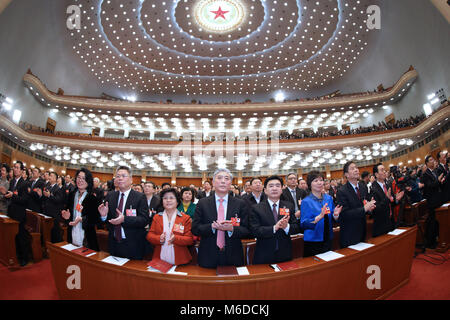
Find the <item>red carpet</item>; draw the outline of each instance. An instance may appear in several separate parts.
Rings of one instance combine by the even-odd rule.
[[[448,260],[442,263],[442,258],[437,254],[433,254],[433,251],[427,249],[426,256],[423,254],[418,255],[413,261],[409,282],[404,286],[390,296],[387,300],[450,300],[450,251],[444,254],[439,254]],[[427,262],[421,259],[425,259],[430,262]]]
[[[442,264],[442,262],[420,254],[413,262],[409,283],[390,296],[387,300],[450,300],[450,260],[450,253],[449,251],[442,255],[448,260]],[[29,265],[19,270],[12,272],[5,267],[0,265],[0,300],[52,300],[59,299],[53,277],[49,259],[45,259],[38,263]],[[430,257],[441,258],[428,251]],[[424,259],[440,265],[434,265],[420,259]]]
[[[7,268],[0,264],[0,300],[52,300],[59,299],[55,285],[49,259],[45,259],[35,264],[30,264],[16,271],[9,271]]]

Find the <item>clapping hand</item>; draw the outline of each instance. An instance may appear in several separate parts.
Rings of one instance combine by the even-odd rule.
[[[124,221],[124,215],[117,209],[116,208],[117,217],[113,219],[109,220],[110,223],[114,225],[119,225],[123,223]]]
[[[339,205],[334,208],[334,212],[333,215],[336,220],[337,220],[341,212],[343,207],[340,205]]]
[[[174,240],[175,240],[175,236],[174,233],[171,233],[170,237],[169,238],[168,243],[169,245],[173,244]]]
[[[67,220],[70,218],[70,211],[68,210],[61,210],[61,214],[64,219]]]
[[[365,213],[366,212],[373,211],[376,207],[376,202],[373,197],[372,197],[371,201],[367,202],[364,206]]]
[[[107,216],[107,214],[109,210],[108,206],[108,202],[107,201],[104,205],[103,202],[98,208],[98,210],[101,216],[103,217]]]
[[[82,221],[82,217],[80,216],[78,216],[75,220],[69,223],[69,225],[73,227],[77,225],[78,223]]]

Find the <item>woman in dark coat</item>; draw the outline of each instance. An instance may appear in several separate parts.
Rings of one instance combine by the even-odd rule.
[[[98,211],[98,207],[100,203],[97,197],[93,193],[93,177],[91,173],[88,169],[82,168],[77,171],[75,177],[76,185],[76,189],[68,195],[66,210],[61,211],[62,216],[68,226],[68,242],[78,246],[84,246],[94,250],[99,251],[96,233],[96,226],[100,221],[100,215]]]

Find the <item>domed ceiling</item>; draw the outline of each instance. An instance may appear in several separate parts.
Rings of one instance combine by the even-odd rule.
[[[160,94],[213,95],[227,94],[246,95],[271,92],[280,89],[303,91],[326,85],[344,75],[368,45],[369,36],[367,7],[379,3],[373,0],[350,1],[346,0],[288,0],[280,1],[250,0],[175,0],[171,1],[149,0],[78,0],[66,2],[80,7],[81,19],[80,28],[66,31],[70,34],[73,50],[102,84],[114,85],[118,88],[132,90],[137,93]]]

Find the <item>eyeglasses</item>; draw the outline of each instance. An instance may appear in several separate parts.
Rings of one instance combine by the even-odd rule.
[[[79,176],[75,179],[81,181],[86,181],[86,178],[84,177]]]
[[[123,178],[127,178],[130,176],[128,175],[116,175],[115,178],[118,179]]]

